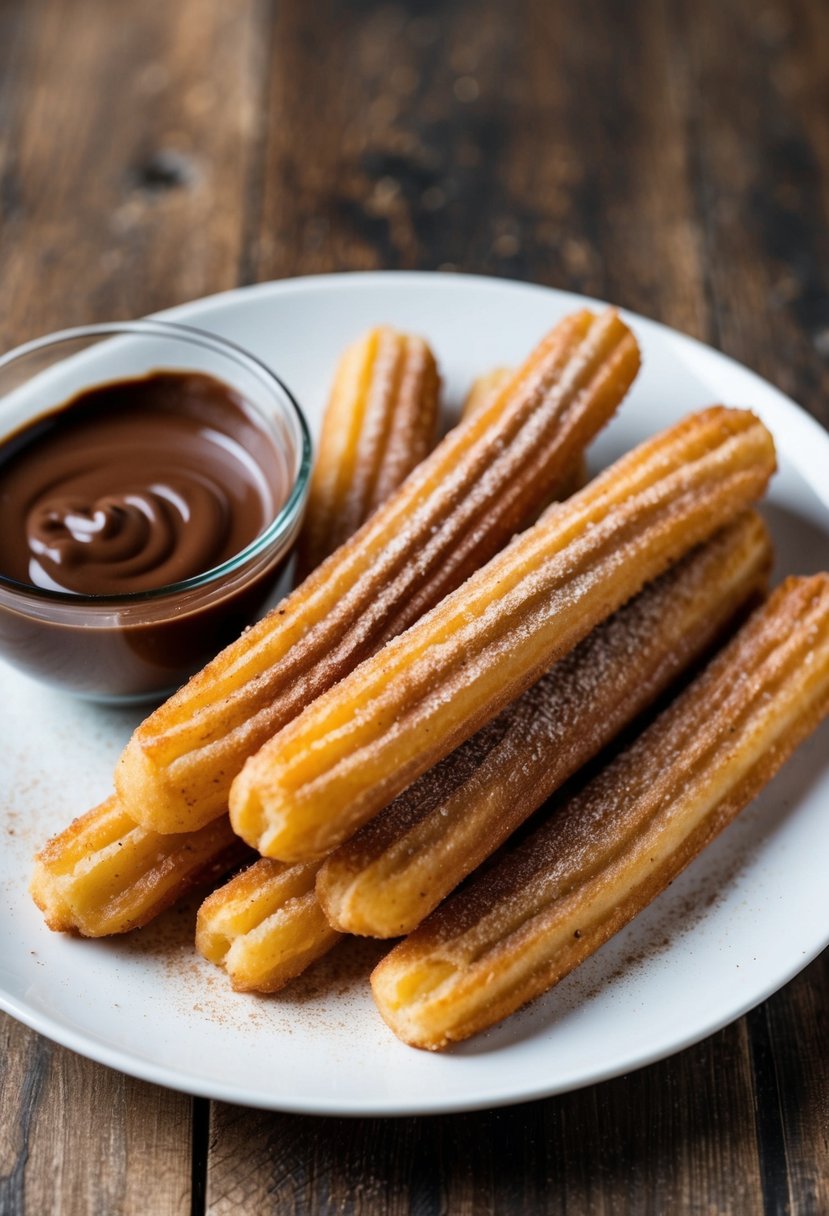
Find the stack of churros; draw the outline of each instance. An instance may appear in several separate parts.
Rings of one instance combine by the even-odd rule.
[[[415,468],[383,509],[261,622],[221,654],[138,729],[115,775],[119,798],[83,816],[86,847],[117,861],[122,914],[117,926],[110,917],[103,932],[126,931],[148,919],[142,892],[157,881],[147,870],[163,869],[171,891],[178,873],[186,886],[179,841],[165,850],[156,837],[181,838],[226,815],[228,786],[245,759],[277,729],[421,611],[433,605],[510,537],[518,523],[537,512],[558,488],[564,494],[586,445],[616,410],[638,371],[639,351],[633,336],[614,311],[596,317],[585,311],[565,319],[542,340],[502,392]],[[394,334],[394,341],[402,365],[390,391],[389,358],[378,359],[379,337],[371,335],[346,352],[333,382],[309,504],[308,525],[316,538],[336,529],[348,486],[336,477],[336,462],[344,457],[331,433],[346,429],[348,467],[362,485],[390,484],[393,469],[406,473],[398,455],[389,463],[390,444],[375,442],[378,413],[385,415],[384,433],[432,434],[434,428],[436,373],[433,355],[419,340]],[[48,920],[83,933],[93,933],[88,915],[73,916],[71,897],[82,907],[88,866],[79,864],[74,824],[37,857],[33,891]],[[111,834],[112,814],[123,810],[125,829],[115,842]],[[359,500],[367,513],[375,507],[376,492]],[[406,421],[392,424],[389,418],[402,410]]]
[[[411,931],[468,874],[497,848],[562,782],[595,755],[709,649],[741,613],[764,593],[770,562],[770,546],[764,524],[749,512],[683,560],[592,634],[511,707],[418,781],[323,863],[289,864],[263,859],[209,897],[198,912],[196,946],[205,957],[224,966],[235,989],[267,992],[276,990],[308,963],[309,933],[314,932],[317,958],[334,945],[342,932],[392,938]],[[286,883],[301,883],[302,901],[281,898]]]
[[[769,575],[771,550],[767,532],[759,517],[750,511],[690,554],[601,625],[505,711],[418,780],[323,863],[316,889],[330,923],[341,931],[389,939],[411,932],[459,883],[498,848],[559,787],[610,743],[683,674],[709,652],[742,612],[761,599]]]
[[[767,429],[750,412],[716,407],[697,414],[637,448],[526,531],[427,614],[311,704],[246,762],[230,793],[231,822],[239,835],[264,855],[287,861],[316,859],[338,846],[419,776],[518,697],[601,622],[664,570],[761,496],[775,467],[774,447]]]
[[[371,976],[379,1010],[396,1034],[411,1045],[436,1050],[491,1026],[535,996],[549,989],[641,911],[753,798],[829,710],[829,575],[788,580],[739,632],[731,644],[647,730],[574,797],[565,801],[536,832],[444,905],[381,962]]]
[[[210,663],[137,728],[116,769],[116,789],[123,806],[136,821],[157,832],[194,831],[226,810],[230,785],[247,759],[318,697],[429,610],[491,558],[569,475],[587,445],[615,412],[639,369],[639,352],[632,334],[616,313],[610,310],[598,316],[585,311],[565,319],[540,343],[493,402],[453,430],[355,534],[320,565],[274,610]]]
[[[138,727],[117,768],[115,795],[50,841],[38,857],[31,890],[51,927],[97,937],[142,926],[196,882],[215,882],[248,854],[260,859],[210,894],[198,912],[196,945],[240,991],[275,992],[348,934],[404,938],[376,968],[371,983],[381,1014],[401,1040],[437,1050],[490,1026],[553,985],[645,907],[764,785],[829,708],[829,575],[790,580],[763,604],[771,562],[769,535],[754,509],[776,467],[772,436],[750,411],[711,406],[647,441],[584,486],[584,449],[620,405],[640,366],[637,342],[617,313],[577,313],[554,327],[517,370],[498,369],[474,383],[458,426],[433,450],[440,384],[436,360],[423,340],[380,327],[347,349],[333,382],[298,558],[301,585]],[[579,792],[542,809],[567,781],[614,744],[618,752]],[[533,815],[541,817],[515,847],[508,838]]]

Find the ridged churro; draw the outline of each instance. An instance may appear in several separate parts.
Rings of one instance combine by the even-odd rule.
[[[298,547],[297,570],[302,579],[342,543],[378,508],[435,446],[438,416],[439,378],[433,353],[422,339],[379,326],[346,350],[337,369],[319,440],[306,513]]]
[[[461,418],[467,418],[492,402],[505,386],[513,374],[513,369],[508,367],[496,367],[476,378],[471,385],[461,408]]]
[[[297,574],[301,579],[344,542],[399,485],[433,447],[437,428],[439,379],[433,354],[423,340],[380,326],[346,349],[336,372],[318,446],[305,520],[298,548]],[[196,947],[206,959],[225,968],[235,990],[273,993],[331,948],[342,935],[332,930],[313,895],[317,865],[288,866],[264,858],[213,892],[203,903],[197,916]]]
[[[551,987],[645,908],[763,787],[829,710],[829,575],[788,580],[752,618],[702,675],[627,749],[578,794],[561,805],[541,828],[456,894],[381,962],[372,975],[373,992],[381,1013],[396,1034],[410,1045],[437,1050],[490,1026]]]
[[[639,351],[631,332],[612,309],[597,317],[585,310],[565,319],[541,342],[494,402],[451,431],[368,522],[281,604],[222,653],[137,728],[116,771],[116,788],[124,807],[135,820],[158,832],[195,830],[224,812],[229,787],[246,758],[318,696],[424,613],[495,553],[571,470],[587,444],[613,414],[639,369]]]
[[[475,379],[461,407],[461,421],[489,405],[503,389],[513,375],[513,369],[506,367],[497,367]],[[544,506],[553,501],[566,499],[586,484],[588,475],[586,458],[582,456],[574,465],[571,472],[556,489],[555,493],[545,497]],[[528,518],[525,523],[533,522]]]
[[[200,910],[197,946],[210,960],[225,965],[236,988],[272,992],[340,939],[330,926],[345,932],[391,937],[411,931],[454,886],[498,846],[568,775],[581,766],[706,650],[741,609],[765,587],[770,561],[768,533],[757,515],[749,512],[685,559],[603,625],[498,719],[413,785],[354,838],[323,863],[315,884],[326,916],[315,915],[305,881],[309,863],[290,866],[265,858],[210,896]],[[300,908],[285,877],[295,870],[302,881],[303,900]],[[294,923],[301,914],[304,933],[298,938]]]
[[[48,843],[36,856],[30,890],[50,929],[75,932],[90,938],[122,933],[146,924],[192,887],[221,877],[250,854],[223,817],[194,833],[160,835],[137,826],[113,797],[78,819]]]
[[[200,908],[197,920],[196,947],[207,959],[225,968],[235,990],[274,993],[333,946],[342,936],[331,928],[316,899],[314,887],[318,863],[287,866],[272,861],[260,860],[208,897]]]
[[[763,593],[770,569],[771,546],[763,521],[752,511],[694,551],[601,625],[510,707],[417,781],[324,862],[317,879],[317,893],[330,924],[341,931],[380,937],[408,934],[469,874],[512,834],[562,783],[596,755],[684,671],[705,654],[745,606]]]
[[[553,509],[429,613],[317,700],[248,761],[231,789],[230,808],[234,829],[263,854],[285,861],[311,860],[337,847],[416,779],[512,702],[597,625],[666,568],[761,496],[776,465],[771,434],[751,412],[715,407],[692,416],[629,453],[572,498]]]

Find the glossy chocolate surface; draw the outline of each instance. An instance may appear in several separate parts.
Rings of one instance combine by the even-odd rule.
[[[170,585],[211,570],[245,549],[275,518],[291,486],[287,455],[229,386],[207,374],[160,369],[143,377],[96,385],[7,438],[0,446],[0,575],[30,589],[56,593],[82,611],[79,595],[89,607],[88,616],[72,620],[49,604],[5,593],[0,600],[0,642],[6,658],[34,674],[86,696],[147,697],[170,690],[237,634],[263,606],[286,554],[281,550],[203,588],[151,595]],[[110,605],[102,597],[136,596]]]
[[[200,574],[240,552],[264,529],[287,494],[286,473],[279,454],[254,429],[250,416],[234,392],[217,379],[200,373],[159,371],[143,377],[95,386],[0,444],[0,573],[19,582],[51,590],[86,595],[118,595],[151,590]]]

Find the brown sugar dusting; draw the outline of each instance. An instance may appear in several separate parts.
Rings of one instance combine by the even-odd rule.
[[[20,677],[11,669],[3,668],[4,690],[16,712],[3,721],[5,739],[3,797],[0,817],[7,846],[14,849],[15,867],[24,886],[28,881],[33,856],[51,836],[65,828],[70,821],[101,800],[106,791],[98,777],[112,766],[142,711],[135,708],[117,708],[56,696]],[[49,739],[48,750],[44,751],[43,739]]]
[[[369,974],[391,944],[370,939],[346,938],[277,994],[235,993],[224,971],[205,960],[194,949],[195,916],[204,893],[196,893],[172,908],[144,928],[106,942],[109,949],[143,959],[159,971],[167,996],[183,1018],[197,1018],[236,1032],[292,1034],[300,1024],[321,1033],[349,1033],[354,1029],[357,1007],[370,1003]]]
[[[554,1030],[557,1023],[575,1014],[597,997],[606,995],[612,1000],[622,996],[622,988],[632,983],[657,959],[666,955],[703,922],[719,904],[731,897],[741,874],[751,867],[759,842],[753,842],[750,810],[731,827],[731,831],[694,863],[643,912],[550,991],[520,1009],[505,1022],[485,1032],[477,1040],[454,1049],[461,1054],[483,1050],[494,1051],[508,1043]]]
[[[177,972],[190,956],[196,957],[194,943],[196,913],[205,893],[199,890],[182,900],[143,928],[127,934],[119,939],[130,953],[160,959],[166,968],[174,968]]]
[[[303,1004],[323,998],[346,998],[364,988],[367,992],[369,976],[374,967],[388,951],[392,943],[366,938],[346,937],[324,956],[291,982],[276,997],[284,1004]]]

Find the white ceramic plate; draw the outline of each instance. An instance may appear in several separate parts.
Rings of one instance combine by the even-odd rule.
[[[382,950],[376,943],[346,943],[280,996],[264,999],[232,994],[220,973],[192,950],[192,903],[127,939],[87,943],[47,932],[26,892],[31,855],[48,835],[107,794],[112,766],[136,719],[135,712],[104,710],[51,692],[0,664],[0,778],[5,832],[0,871],[4,923],[0,948],[0,1004],[24,1023],[84,1055],[148,1080],[228,1101],[299,1112],[355,1114],[411,1114],[488,1107],[565,1091],[643,1066],[708,1035],[767,997],[806,965],[829,941],[829,889],[824,872],[829,832],[829,722],[812,738],[760,799],[637,920],[554,990],[500,1027],[443,1056],[428,1055],[403,1047],[382,1024],[373,1007],[364,977]],[[554,321],[586,301],[566,293],[485,278],[398,273],[318,277],[242,289],[176,309],[171,315],[235,340],[275,367],[317,425],[336,358],[345,343],[380,321],[424,334],[437,350],[450,408],[456,406],[473,376],[497,364],[515,364]],[[631,396],[591,453],[595,468],[692,409],[717,401],[752,406],[773,430],[782,465],[765,510],[778,543],[779,573],[829,569],[829,435],[778,391],[738,365],[688,338],[635,316],[630,318],[644,351],[644,365]]]

